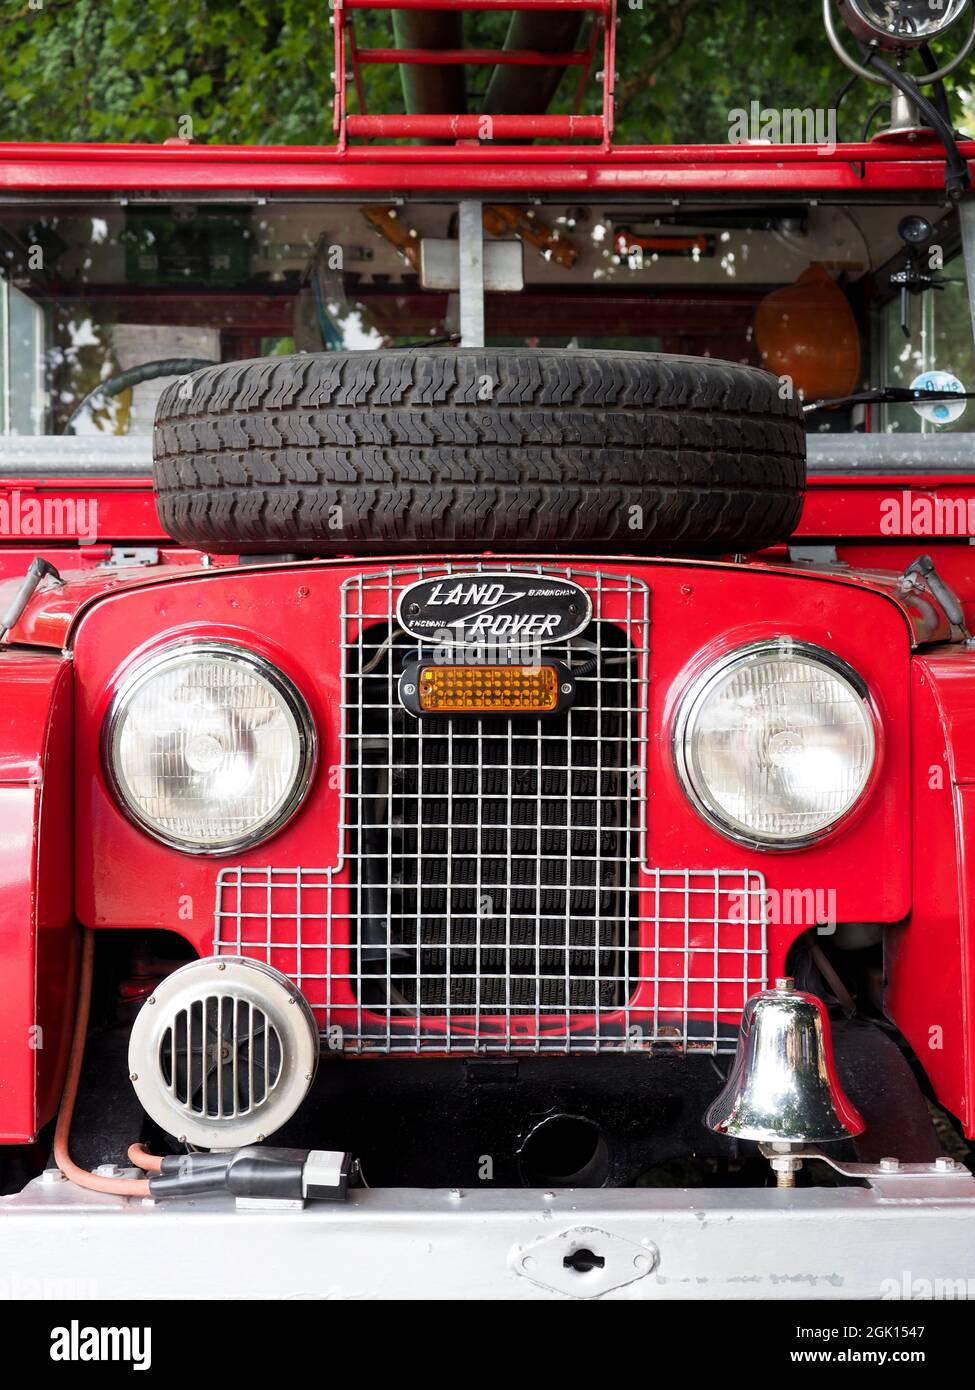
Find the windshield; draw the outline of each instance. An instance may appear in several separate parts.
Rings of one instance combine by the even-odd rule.
[[[27,204],[0,212],[0,303],[3,353],[0,431],[7,434],[145,434],[151,430],[155,402],[166,381],[200,364],[304,351],[414,346],[456,340],[459,326],[458,208],[456,202],[275,201],[250,197],[241,201]],[[708,356],[766,366],[805,401],[833,399],[867,388],[956,382],[958,391],[975,386],[975,357],[957,218],[935,204],[660,205],[624,202],[484,204],[486,344],[619,349]],[[975,412],[960,401],[944,405],[848,405],[815,410],[806,417],[810,431],[912,432],[971,429]]]

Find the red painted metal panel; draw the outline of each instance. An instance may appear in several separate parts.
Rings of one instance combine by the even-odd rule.
[[[975,529],[965,530],[969,516],[975,523],[975,480],[949,475],[942,477],[901,475],[891,476],[810,476],[803,511],[795,540],[877,539],[890,543],[910,538],[926,549],[947,537],[965,540]],[[84,566],[107,557],[110,544],[126,541],[164,545],[168,539],[158,520],[150,478],[40,478],[0,479],[0,519],[8,513],[23,518],[19,532],[7,526],[0,528],[0,579],[24,572],[24,559],[59,545],[79,548],[76,540],[59,534],[43,524],[44,515],[63,516],[68,511],[93,523],[94,545],[80,547]],[[872,552],[871,567],[898,568],[899,560],[884,561],[883,552]],[[200,551],[181,552],[170,544],[166,552],[168,561],[177,563],[182,552],[196,562]],[[27,520],[36,504],[42,521],[38,528]],[[945,517],[952,527],[945,531]]]
[[[113,547],[109,544],[87,547],[50,546],[42,543],[31,546],[0,548],[0,593],[4,592],[4,583],[24,575],[33,559],[39,557],[46,559],[65,576],[94,572],[114,573],[121,568],[113,557]],[[205,558],[201,551],[177,548],[172,542],[168,547],[160,546],[157,551],[158,565],[164,569],[171,567],[199,567]],[[126,568],[126,574],[132,569],[139,571],[149,567],[134,565]],[[225,557],[219,557],[221,563],[227,563]],[[154,565],[151,572],[159,573]]]
[[[238,561],[233,555],[206,557],[210,562],[192,574],[176,572],[168,565],[110,569],[96,565],[80,566],[75,574],[64,569],[69,581],[60,587],[44,582],[32,598],[11,637],[16,643],[64,648],[70,644],[76,623],[85,610],[101,598],[117,592],[211,575],[220,569],[236,569]],[[757,572],[788,577],[815,577],[818,581],[871,591],[892,600],[907,623],[914,645],[950,640],[950,629],[944,617],[921,593],[900,590],[899,568],[884,572],[886,567],[874,564],[865,573],[785,563],[784,547],[781,561],[771,554],[734,567],[733,574]],[[582,563],[676,568],[688,562],[679,558],[645,557],[606,557],[564,554],[560,556],[540,555],[533,558],[552,563]],[[305,561],[300,568],[330,571],[354,563],[349,559]],[[369,557],[362,565],[394,564],[403,557]],[[729,560],[699,561],[698,567],[728,570]],[[296,562],[286,560],[262,567],[267,570],[296,569]],[[15,587],[9,580],[6,592],[0,586],[0,603],[11,595]],[[199,562],[198,552],[183,552]]]
[[[346,129],[350,136],[398,138],[411,137],[462,139],[494,138],[498,139],[600,137],[604,134],[603,118],[598,116],[548,115],[473,115],[462,114],[416,115],[360,115],[346,116]]]
[[[120,539],[149,542],[167,538],[157,517],[150,478],[126,478],[122,479],[26,477],[21,479],[5,478],[0,481],[0,557],[6,542],[24,545],[56,541],[90,546]]]
[[[36,1054],[32,1046],[32,1031],[36,1022],[36,939],[31,920],[36,854],[36,831],[39,794],[35,786],[0,786],[0,880],[4,884],[0,897],[0,1054],[4,1058],[0,1073],[0,1143],[31,1143],[36,1135]]]
[[[661,866],[763,870],[773,891],[834,894],[838,913],[845,920],[898,921],[909,909],[908,679],[910,629],[899,606],[881,594],[838,581],[728,565],[599,561],[600,569],[644,577],[651,585],[650,859]],[[186,634],[220,637],[257,649],[282,666],[308,698],[322,739],[320,770],[304,810],[273,840],[233,860],[248,865],[327,865],[337,861],[338,796],[329,769],[340,764],[337,711],[343,699],[336,643],[340,583],[370,566],[336,563],[226,571],[111,594],[82,615],[75,639],[78,704],[76,774],[79,920],[102,927],[160,926],[185,934],[201,952],[210,949],[217,860],[202,860],[160,846],[132,825],[115,806],[100,767],[98,735],[119,677],[137,656]],[[756,854],[728,841],[700,820],[680,791],[671,761],[668,734],[673,704],[701,662],[731,647],[772,635],[789,635],[819,643],[849,661],[868,680],[881,726],[882,763],[877,785],[843,833],[800,853]],[[790,942],[809,924],[786,923],[774,929],[770,967],[781,971]]]
[[[112,592],[170,582],[200,559],[196,552],[184,552],[189,560],[189,566],[178,563],[125,568],[105,567],[97,561],[87,566],[80,564],[73,573],[62,559],[61,566],[66,581],[61,587],[46,579],[37,589],[18,624],[9,635],[8,642],[36,646],[44,646],[60,650],[68,644],[74,621],[90,604]],[[0,585],[0,602],[9,601],[17,587],[16,580],[8,580],[6,585]],[[215,557],[212,569],[235,565],[235,558],[231,556]]]
[[[522,66],[586,66],[590,61],[590,55],[584,50],[559,53],[527,50],[475,49],[358,48],[356,56],[361,64],[453,65],[482,64]]]
[[[343,8],[349,10],[494,10],[501,11],[524,10],[572,10],[609,11],[611,0],[336,0],[335,9]]]
[[[0,1143],[31,1143],[40,1127],[51,1117],[65,1064],[75,940],[72,912],[71,705],[70,660],[47,653],[3,652],[0,661],[0,945]]]
[[[908,921],[887,931],[885,1007],[915,1051],[941,1102],[962,1120],[967,1136],[975,1138],[975,795],[973,747],[975,743],[975,653],[956,649],[943,655],[919,657],[913,662],[912,723],[912,913]]]
[[[729,192],[843,190],[863,194],[881,190],[926,191],[943,189],[944,159],[941,146],[900,147],[887,142],[838,146],[835,152],[811,154],[809,146],[618,146],[608,150],[574,147],[469,145],[458,147],[273,147],[108,145],[0,143],[0,188],[30,191],[212,191],[219,190],[356,192],[402,188],[407,169],[410,190],[497,190],[559,193],[713,189]],[[966,141],[961,148],[968,161],[975,161],[975,144]]]
[[[61,662],[56,679],[52,676],[50,712],[46,731],[37,838],[37,878],[34,909],[36,928],[36,1017],[43,1045],[37,1052],[36,1124],[40,1129],[56,1112],[67,1063],[71,1029],[76,1003],[76,972],[80,956],[80,942],[74,915],[73,782],[74,703],[71,665]]]
[[[892,540],[901,537],[975,534],[975,524],[970,532],[965,529],[969,516],[975,523],[975,479],[955,474],[942,476],[922,475],[818,476],[809,478],[802,516],[796,532],[797,537],[880,537]]]
[[[88,164],[99,158],[117,167],[121,187],[137,187],[126,170],[142,169],[144,160],[161,166],[205,164],[246,165],[255,170],[267,167],[333,164],[343,165],[352,162],[383,163],[397,154],[408,161],[419,156],[450,164],[464,164],[476,151],[434,147],[430,149],[365,147],[340,153],[335,145],[285,146],[194,145],[184,140],[160,145],[142,143],[20,142],[0,142],[0,166],[18,161],[46,168]],[[839,144],[834,148],[804,144],[756,144],[615,145],[608,151],[562,149],[563,157],[610,168],[626,165],[652,169],[671,164],[699,169],[711,165],[753,168],[756,190],[761,190],[759,168],[766,165],[779,166],[813,164],[825,167],[850,163],[891,165],[905,171],[933,164],[944,175],[944,149],[934,140],[904,141],[875,141]],[[516,146],[508,148],[486,146],[479,152],[486,161],[513,165],[548,161],[557,155],[554,150]],[[975,161],[975,140],[959,141],[960,153],[969,161]]]

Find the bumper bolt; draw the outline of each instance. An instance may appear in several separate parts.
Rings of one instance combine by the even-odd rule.
[[[801,1158],[785,1155],[773,1157],[770,1161],[770,1165],[776,1176],[776,1184],[779,1189],[796,1188],[796,1174],[802,1168],[803,1162]]]
[[[792,1146],[790,1142],[776,1141],[771,1146],[774,1152],[769,1161],[772,1169],[776,1176],[776,1184],[778,1188],[789,1189],[796,1187],[796,1175],[803,1165],[803,1159],[791,1153]],[[777,989],[781,982],[777,982]]]

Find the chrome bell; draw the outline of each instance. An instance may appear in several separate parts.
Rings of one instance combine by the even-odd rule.
[[[736,1057],[724,1089],[707,1110],[703,1122],[718,1134],[775,1145],[814,1144],[844,1139],[862,1133],[864,1121],[844,1093],[835,1070],[828,1017],[823,1003],[816,996],[795,990],[793,978],[775,981],[775,987],[752,996],[744,1008]]]

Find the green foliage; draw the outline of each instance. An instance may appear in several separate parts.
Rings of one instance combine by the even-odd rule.
[[[0,0],[0,140],[156,142],[187,132],[203,143],[316,144],[331,140],[332,49],[326,0],[47,0]],[[724,142],[728,133],[728,111],[756,100],[769,107],[829,107],[847,75],[825,42],[818,4],[783,0],[619,0],[617,139],[624,142]],[[370,110],[400,109],[398,74],[394,67],[369,67],[365,81]],[[882,92],[861,85],[843,102],[840,138],[859,138],[864,118]],[[470,16],[469,41],[500,44],[508,21],[502,13]],[[388,13],[356,20],[360,44],[390,43]],[[553,109],[571,110],[572,77],[565,80]]]
[[[5,139],[31,140],[160,141],[188,132],[204,143],[321,143],[329,137],[330,55],[327,6],[307,0],[210,0],[204,5],[188,0],[44,0],[42,10],[31,9],[21,0],[1,0],[0,33],[4,56],[0,69],[0,135]]]

